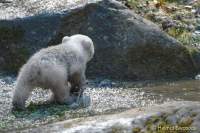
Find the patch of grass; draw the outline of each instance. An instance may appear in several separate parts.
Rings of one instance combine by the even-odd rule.
[[[132,133],[140,133],[141,132],[141,128],[137,127],[136,127],[132,129]]]
[[[30,103],[30,104],[27,108],[26,110],[22,111],[13,111],[13,115],[14,114],[16,118],[24,118],[39,119],[44,118],[50,116],[54,116],[63,117],[65,115],[65,111],[68,111],[69,109],[67,105],[51,104],[36,104]]]
[[[126,0],[126,5],[128,5],[128,7],[135,8],[136,8],[143,3],[143,4],[146,3],[152,2],[154,0]],[[163,7],[163,6],[167,4],[165,3],[175,3],[173,2],[179,3],[183,1],[179,0],[157,0],[155,3],[155,7]]]
[[[6,116],[0,121],[0,132],[5,132],[22,130],[24,129],[36,127],[46,124],[52,123],[65,120],[72,118],[77,118],[90,116],[91,114],[87,112],[84,111],[86,110],[78,110],[70,109],[68,105],[64,105],[49,103],[48,101],[46,102],[39,102],[35,103],[30,102],[28,106],[27,106],[25,110],[13,110]]]
[[[183,0],[160,0],[158,1],[170,2],[168,3],[177,2],[181,2]]]
[[[135,8],[140,4],[140,0],[128,0],[126,1],[127,3],[126,4],[131,8]]]
[[[182,28],[171,27],[173,28],[169,28],[167,31],[167,33],[171,36],[176,38],[181,35],[184,31],[184,29]]]
[[[174,27],[168,28],[166,32],[171,36],[178,40],[179,41],[184,45],[190,45],[190,46],[196,43],[200,44],[200,39],[197,38],[199,37],[194,37],[193,32],[194,32],[194,28],[197,24],[194,13],[184,8],[185,4],[186,1],[180,0],[155,0],[157,1],[151,0],[144,0],[146,1],[140,0],[125,0],[127,6],[133,8],[135,12],[156,23],[161,26],[163,21],[161,17],[163,16],[170,19],[170,18],[176,22]],[[193,4],[192,5],[193,9],[198,9],[200,6],[200,1],[199,3],[198,1]],[[167,10],[173,10],[168,12]]]
[[[67,105],[49,104],[35,104],[31,103],[26,109],[27,110],[20,111],[16,111],[18,110],[13,111],[9,114],[8,118],[4,119],[5,120],[0,121],[0,132],[16,131],[22,129],[27,128],[40,126],[36,124],[38,122],[41,124],[46,124],[57,121],[66,119],[65,118],[65,113],[69,111],[69,107],[68,109]]]
[[[197,1],[194,5],[195,8],[200,8],[200,1]]]
[[[183,45],[192,45],[194,42],[192,35],[192,33],[185,31],[183,31],[181,35],[180,33],[179,37],[178,35],[176,39],[180,41]]]
[[[179,28],[174,27],[170,28],[167,30],[167,33],[171,36],[175,38],[179,41],[184,45],[189,45],[191,46],[193,44],[198,43],[200,42],[200,38],[196,37],[193,36],[191,32],[188,31],[183,28]]]
[[[125,131],[125,128],[121,125],[115,125],[111,127],[111,131],[108,133],[121,133]]]

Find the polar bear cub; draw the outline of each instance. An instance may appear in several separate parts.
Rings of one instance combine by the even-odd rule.
[[[69,37],[67,36],[63,37],[62,43],[58,45],[42,49],[38,52],[33,55],[21,69],[18,75],[16,84],[13,96],[13,101],[12,101],[14,108],[25,109],[25,103],[28,98],[31,91],[36,87],[40,87],[44,89],[50,89],[53,93],[52,98],[55,102],[63,104],[63,103],[68,104],[72,104],[73,100],[72,96],[70,96],[70,92],[77,92],[82,88],[86,81],[85,73],[86,69],[87,62],[91,60],[94,54],[94,47],[93,42],[88,36],[77,34]]]

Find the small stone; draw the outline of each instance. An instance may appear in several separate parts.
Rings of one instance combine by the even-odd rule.
[[[196,10],[194,9],[191,10],[192,13],[196,13]]]
[[[197,80],[200,80],[200,74],[199,74],[195,76],[196,81]]]

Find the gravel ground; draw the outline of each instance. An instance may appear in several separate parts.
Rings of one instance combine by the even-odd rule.
[[[87,88],[83,94],[90,96],[91,100],[91,104],[89,107],[76,109],[74,110],[70,109],[65,105],[48,104],[48,100],[51,94],[50,90],[43,90],[38,88],[33,91],[30,97],[27,102],[27,109],[24,111],[12,111],[12,107],[11,103],[12,97],[12,92],[15,84],[16,78],[9,76],[5,76],[0,79],[0,107],[1,105],[0,112],[0,131],[14,131],[20,129],[40,126],[42,124],[52,123],[58,121],[74,118],[90,116],[104,114],[110,114],[120,112],[130,108],[145,106],[151,105],[157,103],[163,103],[164,101],[168,101],[171,99],[165,98],[160,94],[156,94],[149,92],[142,91],[142,87],[136,87],[132,84],[123,82],[113,82],[109,80],[89,80],[89,84]],[[142,84],[140,82],[139,86]]]

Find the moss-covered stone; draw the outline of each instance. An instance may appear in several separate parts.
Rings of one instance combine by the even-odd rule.
[[[193,122],[193,119],[190,117],[188,117],[178,123],[178,126],[183,127],[190,127]]]
[[[141,132],[141,128],[137,127],[136,127],[132,129],[132,133],[140,133]]]
[[[112,130],[108,133],[120,133],[124,131],[124,127],[121,125],[115,125],[110,128]]]

